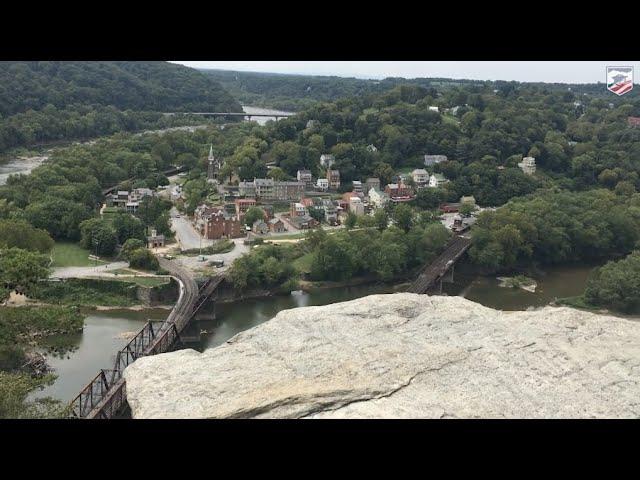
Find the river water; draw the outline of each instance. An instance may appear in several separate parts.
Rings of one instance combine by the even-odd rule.
[[[125,310],[89,311],[84,321],[83,331],[73,335],[55,335],[47,338],[41,351],[58,377],[54,384],[32,394],[31,398],[36,398],[49,396],[65,401],[69,401],[76,396],[85,385],[89,383],[101,369],[113,369],[116,352],[128,343],[129,339],[123,336],[122,333],[139,331],[148,319],[162,321],[169,314],[167,309],[147,309],[141,311]]]
[[[4,163],[0,163],[0,185],[6,184],[8,177],[13,174],[18,174],[20,173],[27,174],[48,159],[48,155],[40,155],[38,156],[21,157],[10,158],[8,162]]]

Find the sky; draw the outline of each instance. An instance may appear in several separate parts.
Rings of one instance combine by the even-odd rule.
[[[406,78],[431,77],[483,80],[512,80],[525,82],[590,83],[606,82],[606,66],[633,66],[635,71],[640,69],[640,61],[615,61],[510,61],[336,61],[177,61],[173,62],[196,68],[313,75],[327,75],[368,79],[382,79],[386,77],[402,77]]]

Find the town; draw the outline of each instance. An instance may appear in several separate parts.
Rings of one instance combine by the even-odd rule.
[[[564,345],[573,345],[576,332],[588,310],[628,315],[638,312],[637,276],[640,234],[640,173],[637,148],[640,131],[640,103],[632,96],[612,94],[630,91],[629,68],[617,67],[608,86],[426,78],[372,80],[200,70],[166,62],[10,62],[0,68],[0,265],[0,388],[10,400],[0,405],[0,417],[144,418],[155,415],[241,416],[265,408],[266,416],[286,416],[299,407],[309,415],[329,415],[324,379],[346,415],[370,406],[353,383],[362,380],[366,390],[386,394],[401,384],[410,390],[437,377],[436,385],[448,391],[447,376],[424,366],[441,363],[483,376],[496,370],[484,355],[498,350],[532,367],[549,331]],[[246,386],[248,397],[267,390],[269,407],[237,401]],[[156,383],[173,402],[157,410]],[[299,378],[306,383],[293,402],[286,392]],[[551,347],[537,365],[564,358]],[[417,415],[444,414],[418,401]],[[205,410],[180,406],[200,404],[199,388],[207,392]],[[212,359],[233,352],[229,364]],[[554,383],[554,368],[540,384]],[[583,364],[566,366],[573,372],[586,368]],[[280,376],[292,365],[295,377]],[[270,381],[287,388],[272,391]],[[431,387],[417,392],[427,399]],[[186,363],[203,365],[190,372]],[[225,375],[199,375],[223,370]]]
[[[350,182],[350,191],[340,194],[340,171],[332,168],[335,160],[331,154],[323,154],[318,161],[327,176],[314,178],[310,170],[297,170],[296,180],[286,181],[263,178],[236,181],[235,185],[224,180],[219,173],[224,161],[215,157],[211,146],[207,162],[207,182],[216,193],[215,200],[202,202],[190,216],[175,209],[172,218],[177,240],[181,251],[211,246],[212,241],[224,239],[244,239],[244,244],[250,245],[258,239],[269,241],[293,236],[313,228],[344,228],[350,217],[373,216],[378,209],[383,209],[389,204],[412,202],[420,189],[440,188],[449,181],[440,173],[429,173],[427,169],[435,164],[448,161],[445,155],[424,155],[424,168],[415,169],[408,173],[395,175],[390,183],[382,186],[379,178],[369,177]],[[137,188],[130,191],[117,191],[108,195],[102,209],[118,209],[134,215],[144,197],[159,195],[169,198],[174,204],[184,206],[185,196],[180,185],[186,174],[179,174],[169,178],[171,182],[155,191],[148,188]],[[477,205],[473,196],[463,196],[458,203],[442,203],[439,208],[441,222],[452,232],[461,233],[469,229],[483,208]],[[149,232],[148,247],[155,250],[166,246],[164,235]],[[519,165],[526,174],[535,174],[535,158],[525,157]],[[216,255],[208,256],[202,255],[202,261],[215,259]]]

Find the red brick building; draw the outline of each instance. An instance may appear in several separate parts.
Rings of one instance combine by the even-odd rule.
[[[235,199],[236,214],[238,217],[242,218],[249,208],[256,206],[256,200],[252,198],[248,198],[244,199]]]
[[[385,192],[389,197],[392,202],[404,202],[412,200],[414,198],[414,194],[413,189],[409,187],[402,183],[398,184],[388,184],[385,189]]]
[[[207,239],[234,238],[238,238],[245,235],[244,225],[238,217],[229,215],[221,209],[208,209],[204,214],[200,223],[202,235]]]
[[[627,120],[630,127],[640,127],[640,117],[633,117],[629,116]]]

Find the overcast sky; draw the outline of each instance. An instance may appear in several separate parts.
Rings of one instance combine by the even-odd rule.
[[[180,61],[174,62],[197,68],[207,68],[227,70],[338,76],[377,79],[388,77],[414,78],[419,77],[438,77],[460,79],[499,80],[512,80],[528,82],[589,83],[606,82],[606,66],[633,66],[640,69],[640,61],[618,61],[605,62],[591,61],[568,62],[528,61],[511,62],[503,61],[399,61],[395,62],[389,61]]]

